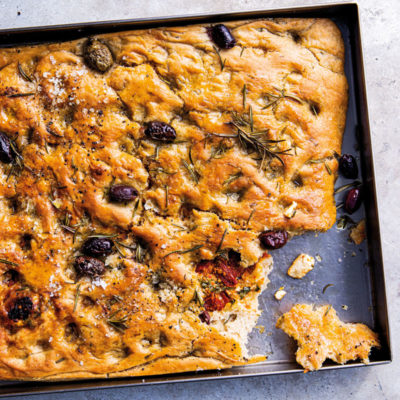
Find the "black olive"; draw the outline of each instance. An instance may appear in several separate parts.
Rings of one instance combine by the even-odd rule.
[[[105,238],[93,237],[86,240],[82,247],[82,253],[88,256],[93,257],[103,257],[111,253],[113,249],[113,242],[110,238]]]
[[[0,131],[0,161],[4,163],[11,163],[14,159],[14,153],[12,150],[8,136],[4,133]]]
[[[8,316],[12,321],[24,320],[28,319],[33,309],[33,304],[30,298],[26,296],[25,297],[19,298],[15,301],[11,308],[8,312]]]
[[[211,27],[210,31],[210,35],[212,39],[217,46],[222,49],[229,49],[235,46],[236,42],[236,41],[229,29],[225,25],[221,24],[219,24],[212,27]]]
[[[79,276],[88,276],[86,277],[94,278],[104,274],[105,270],[105,264],[101,261],[95,258],[82,256],[76,258],[74,265],[76,272]]]
[[[119,203],[124,202],[126,202],[134,200],[138,196],[138,192],[134,187],[127,185],[115,185],[110,188],[109,195],[111,201]]]
[[[362,200],[362,192],[360,188],[353,188],[347,193],[344,206],[345,211],[351,214],[358,210],[361,204]]]
[[[163,122],[157,121],[151,121],[147,126],[145,133],[146,136],[154,140],[162,141],[167,142],[173,142],[176,138],[176,133],[174,128],[168,124]]]
[[[205,323],[209,325],[211,320],[210,315],[207,310],[203,310],[205,311],[202,311],[199,315],[200,320]]]
[[[270,249],[277,249],[282,247],[287,243],[288,237],[288,233],[285,231],[266,231],[262,233],[261,233],[259,237],[261,243],[265,248]]]
[[[341,173],[344,177],[349,179],[353,179],[357,178],[358,174],[358,168],[357,163],[355,157],[349,154],[344,154],[340,157],[339,164],[339,169]]]
[[[85,44],[83,50],[84,55],[84,59],[87,65],[91,68],[99,72],[103,73],[110,69],[114,62],[112,54],[108,46],[99,40],[93,38],[89,38]]]

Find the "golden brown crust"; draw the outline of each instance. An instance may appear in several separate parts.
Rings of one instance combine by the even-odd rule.
[[[337,167],[335,152],[340,153],[347,101],[343,45],[338,29],[330,20],[280,19],[228,23],[238,43],[233,49],[216,52],[204,26],[176,27],[117,33],[101,36],[114,53],[115,65],[102,75],[85,66],[82,56],[84,39],[72,42],[0,50],[0,130],[13,140],[21,156],[16,163],[0,165],[0,258],[15,264],[0,263],[3,281],[0,291],[0,377],[6,379],[60,379],[166,373],[202,368],[220,368],[246,362],[244,342],[258,315],[257,296],[266,283],[272,260],[260,247],[257,237],[266,227],[298,233],[307,229],[327,230],[334,222],[336,213],[332,194]],[[211,311],[211,325],[201,322],[198,314],[205,308],[199,297],[214,294],[216,282],[194,270],[199,260],[215,260],[217,250],[240,252],[241,277],[234,289],[225,290],[230,298],[223,311]],[[78,278],[72,265],[86,237],[100,233],[109,235],[118,241],[118,250],[104,260],[109,267],[101,279]],[[220,137],[237,135],[231,119],[245,119],[250,126],[250,113],[254,130],[265,130],[266,138],[277,141],[271,148],[282,158],[267,159],[260,169],[260,154],[243,149],[236,138]],[[145,123],[155,120],[170,123],[178,134],[172,144],[158,144],[144,136]],[[140,194],[140,201],[121,205],[110,202],[107,193],[112,183],[132,184]],[[29,321],[9,321],[10,302],[25,296],[33,300]],[[288,219],[283,211],[296,201],[295,215]],[[242,319],[248,322],[246,330],[240,329]]]
[[[360,359],[363,363],[368,363],[368,358],[372,347],[379,347],[378,336],[364,324],[343,323],[338,317],[335,310],[329,305],[317,307],[314,310],[312,305],[297,304],[288,312],[284,314],[278,319],[276,327],[281,329],[296,340],[299,347],[296,353],[296,359],[298,363],[302,365],[305,370],[316,370],[320,368],[325,360],[328,358],[338,363],[343,364],[351,360]]]

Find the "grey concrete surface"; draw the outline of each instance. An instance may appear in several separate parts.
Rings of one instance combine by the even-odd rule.
[[[398,261],[399,241],[398,223],[400,211],[400,136],[399,110],[400,82],[397,74],[400,64],[400,0],[358,0],[362,22],[365,63],[379,205],[392,334],[394,361],[391,365],[283,376],[252,378],[223,381],[165,385],[124,389],[91,391],[39,396],[45,400],[58,399],[92,400],[97,399],[153,399],[253,399],[305,399],[310,400],[323,398],[392,400],[400,399],[400,340],[397,336],[397,331],[400,327],[400,266]],[[53,0],[0,0],[0,28],[6,28],[76,22],[210,12],[263,9],[327,3],[331,2],[304,0],[131,0],[71,0],[67,1]]]

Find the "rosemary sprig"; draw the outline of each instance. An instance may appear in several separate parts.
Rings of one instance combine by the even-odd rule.
[[[123,309],[119,309],[111,315],[110,316],[107,320],[107,323],[116,330],[121,333],[123,333],[127,328],[128,330],[128,326],[126,323],[128,320],[128,315],[123,315],[122,317],[116,318],[114,317]]]
[[[267,95],[268,103],[262,108],[265,109],[272,107],[275,112],[275,110],[280,100],[284,99],[285,98],[290,99],[297,102],[301,104],[303,103],[303,100],[302,100],[296,96],[291,94],[287,94],[285,89],[284,88],[280,90],[275,88],[275,89],[279,91],[279,94],[269,93]]]
[[[227,233],[227,230],[229,229],[226,228],[223,234],[220,242],[216,250],[216,254],[219,254],[221,252],[221,248],[222,248],[225,237]]]
[[[219,50],[216,46],[213,46],[214,49],[218,56],[221,68],[221,72],[222,72],[225,66],[226,60],[227,59],[223,60],[222,61],[222,57]]]
[[[220,159],[229,149],[230,151],[230,147],[228,147],[222,143],[222,141],[221,140],[218,144],[218,146],[214,148],[213,149],[211,153],[210,158],[209,160],[214,159]]]
[[[79,297],[80,293],[80,288],[81,284],[78,284],[76,290],[74,304],[73,312],[75,312],[77,307]]]
[[[33,82],[33,78],[30,77],[23,69],[20,63],[18,61],[17,68],[18,66],[18,71],[22,78],[27,81],[32,82]]]
[[[185,250],[175,250],[170,252],[163,256],[165,257],[162,258],[165,258],[170,255],[173,254],[185,254],[191,252],[193,252],[200,249],[201,248],[205,246],[203,245],[197,245],[193,247]]]
[[[257,151],[262,157],[262,161],[261,165],[263,166],[266,158],[273,159],[277,159],[284,167],[284,163],[280,155],[284,154],[289,155],[290,148],[283,150],[275,150],[274,147],[279,143],[285,140],[275,140],[267,139],[264,137],[267,131],[255,132],[252,112],[252,108],[250,106],[249,113],[249,117],[241,116],[236,113],[232,113],[232,120],[231,124],[236,127],[238,132],[236,137],[238,137],[239,141],[243,147],[248,146]],[[250,128],[250,131],[246,130]]]
[[[8,260],[4,259],[0,259],[0,263],[1,263],[14,266],[19,266],[18,264]]]

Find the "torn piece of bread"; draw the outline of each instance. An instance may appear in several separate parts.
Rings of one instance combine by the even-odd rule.
[[[366,228],[365,219],[360,220],[357,225],[351,229],[350,234],[350,239],[357,245],[359,245],[365,240],[366,236]]]
[[[281,329],[286,333],[297,341],[299,347],[296,353],[296,360],[306,370],[318,370],[322,365],[324,361],[328,358],[338,363],[343,364],[351,360],[359,359],[366,364],[370,361],[368,359],[371,348],[380,346],[377,334],[363,324],[357,323],[345,323],[340,320],[331,305],[316,307],[313,311],[313,306],[305,304],[297,304],[291,310],[280,317],[277,322],[276,327]]]
[[[302,278],[309,272],[314,268],[315,261],[314,257],[304,253],[302,253],[297,257],[289,268],[287,272],[287,274],[291,277],[296,279],[300,279]]]

